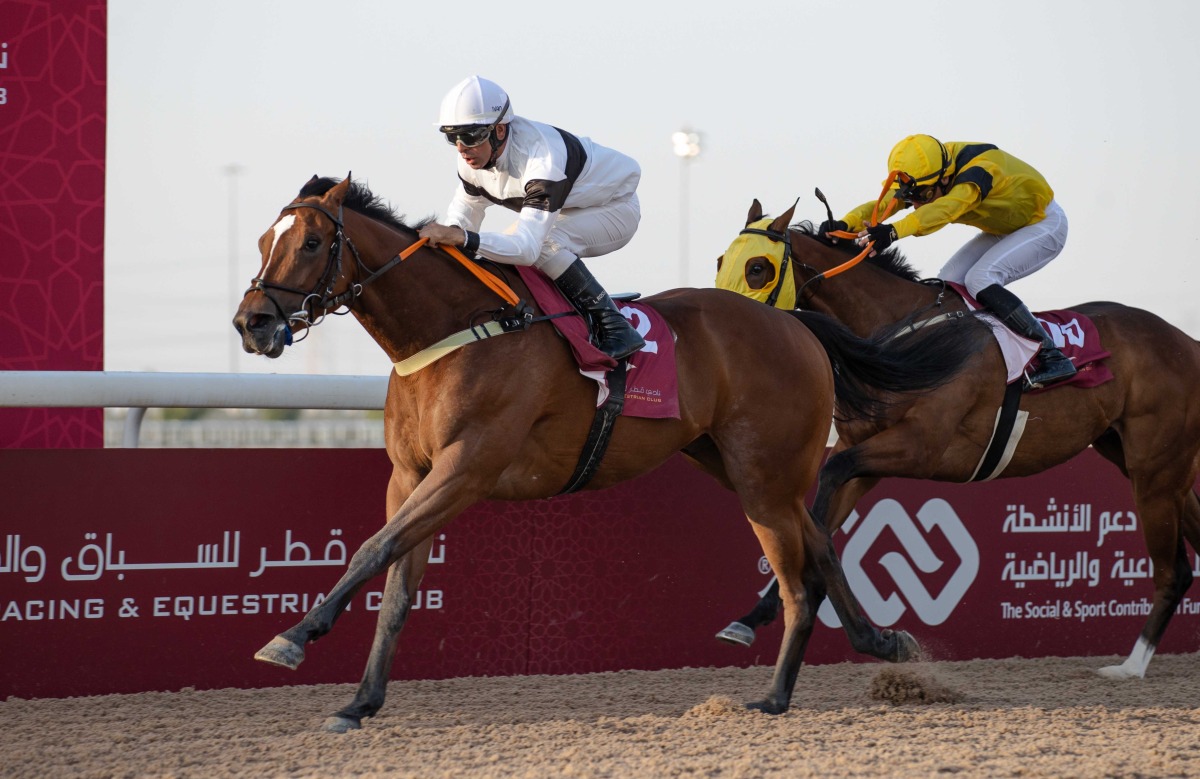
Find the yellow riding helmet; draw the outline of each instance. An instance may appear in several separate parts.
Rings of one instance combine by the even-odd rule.
[[[907,184],[911,186],[927,186],[935,183],[945,176],[950,166],[949,155],[944,145],[934,137],[923,134],[909,135],[895,145],[889,154],[888,163],[888,171],[900,174],[897,181],[892,184],[894,188]]]

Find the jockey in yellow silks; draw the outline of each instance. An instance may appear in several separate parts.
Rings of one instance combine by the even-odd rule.
[[[818,230],[822,234],[838,230],[856,232],[859,246],[874,241],[874,251],[882,251],[900,238],[932,234],[951,222],[976,227],[982,232],[966,243],[945,264],[938,277],[961,284],[1015,334],[1041,343],[1039,369],[1028,378],[1037,387],[1070,378],[1077,370],[1020,299],[1004,287],[1046,265],[1062,251],[1068,231],[1067,218],[1045,178],[1030,165],[990,144],[966,142],[942,143],[929,135],[910,135],[896,144],[888,158],[889,174],[882,200],[868,202],[850,211],[839,221],[825,221]],[[912,206],[914,211],[890,224],[870,225],[872,212],[887,214],[895,200],[901,208]]]

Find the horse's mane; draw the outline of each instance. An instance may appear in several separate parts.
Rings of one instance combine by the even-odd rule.
[[[867,257],[865,261],[887,272],[907,280],[915,282],[922,282],[921,278],[895,244],[882,252],[878,252],[872,257]],[[839,251],[849,258],[857,255],[861,250],[850,241],[839,241],[836,245],[818,235],[816,226],[809,219],[791,225],[791,229],[814,240],[818,241]]]
[[[419,229],[432,220],[427,218],[414,225],[407,224],[403,215],[399,214],[380,196],[374,194],[366,185],[352,180],[343,203],[344,207],[411,235],[415,235]],[[301,189],[297,197],[322,196],[339,183],[341,179],[314,176]]]

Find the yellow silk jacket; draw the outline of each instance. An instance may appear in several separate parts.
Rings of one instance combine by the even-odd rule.
[[[1045,218],[1045,208],[1054,197],[1053,191],[1043,176],[1030,165],[990,144],[967,142],[945,143],[951,162],[946,174],[951,180],[945,195],[918,207],[898,221],[893,222],[898,238],[930,234],[951,223],[967,224],[990,234],[1006,235]],[[875,206],[875,201],[870,201],[850,211],[842,218],[853,232],[862,231]],[[897,185],[893,184],[879,207],[883,214],[895,196]]]

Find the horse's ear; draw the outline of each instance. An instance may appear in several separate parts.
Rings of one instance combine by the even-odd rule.
[[[341,205],[349,189],[352,180],[348,176],[328,191],[324,198],[327,204],[335,207]]]
[[[762,219],[763,213],[762,207],[759,201],[755,198],[753,201],[748,213],[746,224],[747,225]]]
[[[782,233],[786,233],[794,213],[796,207],[798,203],[798,198],[791,207],[777,217],[768,228],[773,232]]]
[[[302,197],[305,190],[311,187],[319,180],[319,176],[316,174],[314,174],[299,191],[296,198]]]

